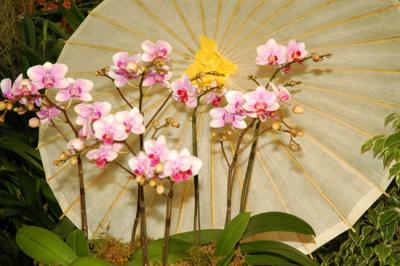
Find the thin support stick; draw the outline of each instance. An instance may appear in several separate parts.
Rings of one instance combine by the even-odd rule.
[[[170,229],[171,225],[171,221],[172,205],[174,192],[173,188],[173,184],[174,184],[171,180],[170,185],[169,192],[167,198],[166,214],[165,225],[164,239],[163,246],[162,265],[165,266],[168,264],[169,243]]]
[[[194,202],[195,206],[194,211],[194,219],[193,223],[194,231],[194,239],[197,246],[201,245],[200,244],[200,236],[199,234],[201,226],[200,225],[200,212],[199,191],[199,179],[198,175],[194,175],[194,191],[195,195]],[[198,107],[196,107],[193,112],[192,117],[192,150],[193,156],[198,156],[197,132],[197,115],[196,115]]]
[[[254,133],[254,138],[253,138],[248,162],[244,181],[241,195],[240,208],[240,212],[244,212],[246,209],[247,202],[249,189],[252,173],[256,151],[257,143],[259,135],[260,124],[261,124],[259,119],[256,123]]]
[[[88,238],[88,227],[87,216],[86,207],[85,188],[84,182],[83,167],[82,160],[80,155],[78,155],[77,160],[79,181],[80,191],[80,201],[81,213],[81,217],[82,231],[83,231],[86,238]]]
[[[254,119],[248,127],[243,130],[239,136],[236,144],[235,151],[233,158],[230,164],[228,172],[227,189],[227,205],[225,222],[225,226],[229,223],[231,219],[232,205],[232,196],[234,176],[237,162],[239,157],[240,151],[240,146],[243,138],[247,131],[252,128],[256,120]]]

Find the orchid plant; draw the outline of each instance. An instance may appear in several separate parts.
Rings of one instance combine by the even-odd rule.
[[[319,55],[315,54],[309,55],[304,43],[290,40],[287,46],[280,45],[273,38],[257,48],[257,56],[254,62],[261,67],[270,67],[276,69],[268,82],[263,86],[253,74],[247,78],[255,83],[255,89],[247,92],[231,89],[225,82],[228,77],[236,71],[236,66],[219,54],[215,43],[205,37],[201,37],[202,48],[196,55],[196,60],[181,77],[171,82],[172,75],[169,64],[172,48],[170,44],[161,40],[154,42],[146,41],[141,44],[142,53],[131,55],[126,52],[118,52],[113,56],[111,65],[98,70],[98,75],[110,79],[115,86],[116,90],[129,109],[113,113],[111,104],[106,101],[94,101],[91,92],[94,86],[92,80],[67,78],[68,70],[67,65],[47,63],[32,67],[27,72],[27,79],[22,74],[13,82],[9,79],[1,80],[1,89],[5,99],[0,102],[1,120],[11,111],[23,114],[28,111],[34,111],[37,115],[28,122],[31,127],[46,126],[54,127],[64,136],[58,126],[59,122],[67,124],[75,135],[72,139],[68,139],[64,150],[54,162],[55,166],[66,163],[77,164],[79,171],[82,231],[88,236],[85,196],[84,173],[82,158],[85,158],[99,168],[104,168],[111,164],[115,164],[137,181],[138,187],[136,216],[133,223],[132,238],[133,243],[139,223],[144,264],[148,264],[146,217],[143,187],[147,185],[154,188],[157,193],[166,198],[166,213],[162,264],[167,265],[168,256],[172,203],[174,195],[174,184],[194,178],[195,198],[194,227],[195,243],[200,244],[199,171],[203,164],[199,158],[197,144],[197,111],[199,107],[208,108],[214,135],[220,144],[221,150],[229,170],[227,178],[226,226],[231,221],[232,211],[232,193],[235,171],[239,157],[247,147],[251,146],[240,203],[240,211],[245,212],[252,169],[258,138],[271,130],[289,134],[289,147],[297,152],[302,146],[294,139],[304,134],[302,127],[292,126],[286,122],[282,110],[290,106],[291,95],[287,87],[298,85],[299,81],[289,81],[283,84],[273,83],[274,79],[280,74],[284,75],[292,71],[292,64],[302,64],[311,59],[316,63],[331,54]],[[192,152],[187,149],[177,150],[170,147],[165,136],[158,135],[159,129],[168,127],[175,128],[179,127],[179,122],[172,118],[166,118],[163,125],[158,116],[170,100],[181,103],[191,115],[192,125]],[[145,89],[154,86],[165,87],[169,92],[166,98],[146,124],[143,109],[143,95]],[[120,89],[132,80],[138,82],[139,103],[138,107],[133,106]],[[125,148],[131,153],[128,165],[124,165],[118,158]],[[227,140],[235,143],[233,158],[228,158],[225,148]],[[131,147],[127,139],[139,137],[139,147]],[[72,110],[78,115],[74,121],[70,116],[69,110],[72,102],[76,103]],[[291,108],[293,113],[300,114],[304,112],[301,106],[295,105]],[[54,100],[46,93],[52,90],[57,91]],[[243,141],[250,131],[254,131],[249,142]],[[205,58],[218,58],[211,64],[204,62]]]

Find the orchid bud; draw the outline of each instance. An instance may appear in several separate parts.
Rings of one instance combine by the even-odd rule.
[[[12,110],[13,108],[13,104],[11,102],[7,102],[6,107],[7,110]]]
[[[161,184],[160,184],[156,186],[156,190],[157,194],[159,194],[160,195],[164,193],[165,189],[163,185]]]
[[[74,138],[76,139],[73,139],[69,141],[67,146],[69,149],[73,149],[74,150],[79,151],[83,150],[85,146],[84,147],[84,142],[80,139],[78,138]]]
[[[63,161],[67,159],[68,156],[67,155],[65,152],[62,152],[59,156],[59,160]]]
[[[162,174],[164,170],[164,168],[163,164],[159,163],[156,165],[154,172],[155,170],[155,173],[160,174]]]
[[[304,112],[304,111],[303,107],[299,105],[295,105],[292,109],[293,113],[299,114],[303,114]]]
[[[7,105],[4,101],[0,101],[0,111],[2,111],[6,109]]]
[[[72,157],[70,160],[70,164],[72,165],[76,165],[78,161],[77,157]]]
[[[273,127],[271,128],[277,131],[281,129],[281,124],[278,122],[273,122],[271,127]]]
[[[317,54],[313,54],[312,56],[312,60],[315,62],[317,62],[321,61],[321,57]]]
[[[153,126],[151,127],[157,128],[160,124],[159,120],[156,120],[152,121],[151,125]]]
[[[36,107],[32,104],[28,104],[27,108],[29,111],[33,111],[35,108]]]
[[[29,119],[28,125],[30,126],[28,127],[35,128],[36,128],[40,126],[40,120],[36,117],[32,117],[34,118]]]
[[[139,175],[137,175],[136,178],[135,178],[138,183],[142,183],[140,182],[145,178],[143,176]]]
[[[156,187],[157,185],[157,181],[155,179],[151,179],[149,182],[149,185],[152,187]]]

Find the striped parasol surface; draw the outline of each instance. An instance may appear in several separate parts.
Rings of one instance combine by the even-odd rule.
[[[247,210],[253,213],[280,211],[297,215],[312,225],[317,234],[314,240],[297,234],[270,233],[267,237],[286,241],[305,252],[310,252],[351,227],[355,222],[384,191],[389,183],[381,164],[368,155],[360,156],[360,147],[365,140],[383,131],[382,122],[385,115],[400,108],[400,27],[399,1],[295,0],[233,0],[229,1],[187,0],[106,0],[93,11],[66,44],[59,61],[68,65],[71,77],[91,79],[95,84],[93,95],[95,100],[106,100],[112,102],[114,111],[127,109],[110,80],[95,75],[96,70],[111,64],[113,54],[119,51],[140,52],[140,44],[145,40],[165,40],[172,44],[172,70],[175,78],[179,77],[193,61],[200,44],[198,36],[203,35],[216,41],[219,53],[239,67],[227,81],[230,88],[245,91],[254,89],[254,85],[246,76],[256,73],[264,82],[271,75],[272,69],[255,66],[256,47],[272,37],[283,45],[293,38],[306,43],[308,51],[320,53],[333,52],[332,58],[317,64],[311,63],[295,68],[292,75],[280,77],[281,81],[290,78],[303,81],[302,85],[295,87],[292,103],[304,106],[305,115],[291,115],[287,121],[305,128],[305,136],[299,141],[303,148],[303,152],[292,152],[287,146],[287,135],[266,134],[259,140]],[[135,211],[137,186],[123,171],[112,165],[101,171],[86,161],[84,166],[90,236],[95,237],[106,230],[115,236],[126,240],[130,238]],[[226,183],[227,169],[219,145],[210,133],[208,110],[199,109],[199,157],[205,162],[200,174],[201,228],[222,228],[225,220]],[[53,128],[41,129],[39,146],[48,181],[64,212],[76,225],[80,226],[79,184],[76,167],[68,165],[57,167],[51,163],[65,147],[66,142]],[[177,185],[173,206],[172,233],[192,230],[194,199],[192,181]],[[190,120],[186,111],[170,101],[160,118],[172,116],[182,123],[180,129],[163,131],[171,145],[177,148],[191,147]],[[146,189],[146,202],[148,214],[148,230],[151,237],[162,237],[165,202],[151,189]],[[149,119],[168,94],[167,88],[146,88],[144,105],[145,119]],[[248,148],[240,158],[233,191],[233,214],[238,213],[240,192],[248,156]],[[136,107],[138,103],[137,84],[132,83],[121,90]],[[126,153],[120,156],[122,162],[126,162],[130,156]],[[231,152],[234,148],[227,143],[226,149]],[[66,128],[65,137],[72,136]]]

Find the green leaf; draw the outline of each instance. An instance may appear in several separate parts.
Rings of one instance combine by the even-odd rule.
[[[381,139],[376,140],[373,147],[373,154],[374,158],[375,158],[382,153],[383,149],[383,147],[385,140],[384,138],[379,138]]]
[[[235,248],[235,247],[241,238],[249,222],[250,217],[250,213],[241,213],[227,224],[225,228],[217,242],[214,254],[215,256],[224,257],[229,255]]]
[[[76,228],[74,224],[66,217],[63,217],[57,224],[53,230],[52,229],[53,233],[54,233],[63,239],[66,239],[71,232]]]
[[[246,263],[250,265],[265,265],[284,266],[296,266],[299,264],[294,263],[287,259],[273,254],[259,254],[255,255],[246,255],[245,258]]]
[[[230,262],[234,256],[235,254],[235,250],[233,250],[230,254],[222,258],[218,261],[217,266],[228,266]]]
[[[66,244],[71,247],[72,251],[73,249],[79,257],[84,257],[89,255],[89,247],[87,239],[85,237],[84,233],[80,230],[74,230],[74,231],[70,233],[66,241]]]
[[[397,163],[391,166],[391,168],[389,170],[389,178],[391,178],[400,174],[400,162]]]
[[[194,235],[193,231],[186,232],[177,234],[170,237],[169,250],[169,256],[168,258],[170,263],[174,263],[178,260],[183,258],[187,256],[187,252],[196,245],[194,239]],[[157,239],[149,242],[149,257],[150,261],[162,261],[162,251],[163,239]],[[217,241],[222,232],[222,229],[207,229],[205,230],[200,230],[200,244],[205,244]],[[140,249],[135,251],[131,258],[131,262],[125,266],[142,266],[142,250]]]
[[[397,211],[393,210],[387,210],[383,212],[379,215],[378,222],[378,224],[379,226],[383,226],[390,223],[395,220],[399,217],[399,213]]]
[[[25,13],[24,16],[23,25],[23,29],[25,38],[25,42],[27,46],[31,47],[32,50],[36,50],[36,36],[35,27],[33,22],[32,19],[28,13]]]
[[[400,146],[400,133],[396,133],[391,135],[385,140],[384,145],[387,148],[395,148]]]
[[[294,262],[304,266],[316,266],[317,264],[312,260],[308,257],[296,249],[286,244],[274,241],[264,240],[259,240],[261,241],[256,241],[245,243],[240,244],[240,249],[243,254],[254,254],[265,253],[278,255],[283,257]]]
[[[16,241],[18,245],[24,253],[37,260],[45,264],[56,264],[67,265],[71,263],[78,258],[77,257],[76,253],[56,235],[49,231],[39,227],[31,226],[25,226],[18,230],[16,237]]]
[[[368,140],[363,144],[361,148],[361,152],[362,154],[368,151],[372,148],[374,143],[373,139],[370,139]]]
[[[381,265],[384,265],[386,260],[390,255],[392,252],[392,250],[390,246],[384,244],[380,244],[375,247],[375,252],[378,257],[379,261],[380,261]]]
[[[100,259],[94,257],[88,256],[84,257],[80,257],[70,264],[70,266],[111,266],[110,264]]]
[[[381,235],[383,240],[385,241],[389,241],[393,239],[397,226],[397,221],[394,221],[380,228]]]
[[[374,251],[375,250],[371,247],[368,246],[363,248],[362,247],[361,252],[362,256],[366,259],[369,259],[372,255]]]
[[[385,127],[390,123],[396,119],[398,115],[397,113],[393,113],[389,115],[385,118],[384,125]]]
[[[293,232],[310,235],[315,235],[315,233],[311,226],[301,219],[293,215],[285,213],[279,212],[270,212],[266,213],[263,213],[250,217],[249,223],[241,239],[260,233],[265,232],[276,231]]]

